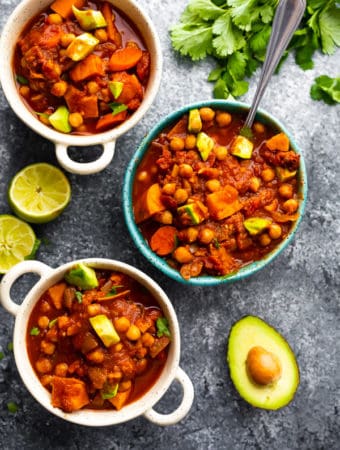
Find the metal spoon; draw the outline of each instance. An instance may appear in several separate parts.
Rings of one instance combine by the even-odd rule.
[[[306,0],[281,0],[276,10],[273,22],[271,35],[267,49],[264,63],[262,69],[259,83],[256,90],[254,98],[245,123],[244,128],[249,128],[252,126],[258,106],[271,77],[277,66],[292,36],[298,27],[306,7]]]

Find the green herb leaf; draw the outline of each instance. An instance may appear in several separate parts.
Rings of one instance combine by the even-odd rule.
[[[75,294],[77,300],[80,305],[82,302],[83,295],[80,291],[76,291]]]
[[[240,135],[246,137],[246,138],[251,140],[253,138],[253,134],[251,128],[247,127],[243,127],[239,132]]]
[[[49,328],[51,328],[56,324],[58,319],[56,318],[52,320],[51,320],[48,325]]]
[[[0,352],[0,362],[5,356],[3,352]]]
[[[320,33],[322,45],[322,49],[324,53],[329,54],[333,54],[336,46],[340,46],[340,7],[336,6],[336,2],[325,2],[328,6],[320,12],[319,21]]]
[[[161,317],[157,319],[156,323],[157,331],[157,335],[158,337],[162,337],[164,335],[170,338],[171,336],[170,329],[169,331],[168,325],[168,321],[165,317]]]
[[[20,75],[16,75],[16,78],[17,82],[21,84],[22,85],[28,85],[29,83],[28,78],[27,80],[24,76]]]
[[[216,249],[219,249],[221,247],[219,242],[217,238],[216,237],[213,241],[213,244]]]
[[[111,102],[113,103],[109,103],[109,106],[112,110],[112,115],[117,115],[119,113],[128,109],[127,106],[121,103]]]
[[[117,289],[124,287],[123,285],[114,285],[116,286],[112,286],[112,288],[110,290],[105,296],[106,297],[112,296],[117,294]]]
[[[9,351],[13,351],[13,342],[9,342],[7,346],[7,348]]]
[[[102,399],[109,399],[115,397],[117,394],[119,386],[119,384],[118,383],[113,386],[107,385],[105,386],[104,390],[101,391],[101,395]]]
[[[38,336],[40,333],[40,331],[38,327],[33,327],[30,331],[30,335],[33,336]]]
[[[30,254],[24,257],[24,260],[31,260],[36,258],[36,254],[41,244],[41,240],[36,238],[31,252]]]
[[[19,408],[17,404],[14,402],[11,401],[7,403],[7,408],[10,413],[15,413],[17,412]]]
[[[315,79],[310,91],[310,96],[311,94],[312,99],[318,101],[323,100],[325,103],[330,104],[340,103],[340,78],[332,78],[326,75],[321,75]]]

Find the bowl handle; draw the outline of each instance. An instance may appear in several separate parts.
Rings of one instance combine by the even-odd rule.
[[[109,165],[113,158],[115,150],[115,141],[110,141],[102,144],[103,148],[103,152],[97,160],[91,162],[85,163],[76,162],[69,157],[67,150],[68,146],[61,143],[55,143],[56,149],[56,156],[59,163],[64,169],[71,173],[82,175],[87,175],[96,173],[101,171]]]
[[[152,407],[144,413],[145,417],[152,422],[158,425],[164,426],[176,424],[178,422],[187,415],[192,405],[194,397],[194,390],[193,385],[190,379],[186,373],[178,366],[174,379],[180,382],[182,386],[183,390],[183,397],[181,403],[177,409],[171,413],[167,414],[163,414],[156,412]]]
[[[10,313],[15,316],[16,316],[19,310],[20,306],[11,299],[10,292],[11,288],[17,279],[21,276],[27,273],[35,273],[42,277],[46,277],[52,273],[53,269],[43,263],[38,261],[34,261],[33,260],[20,262],[7,272],[4,276],[1,282],[0,287],[0,302],[5,309]]]

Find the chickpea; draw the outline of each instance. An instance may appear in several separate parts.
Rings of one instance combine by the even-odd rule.
[[[136,363],[136,370],[137,374],[144,372],[147,367],[147,359],[145,358],[141,358],[143,359],[139,359]]]
[[[279,187],[279,193],[281,197],[289,199],[293,197],[293,187],[291,184],[285,183]]]
[[[122,377],[123,376],[121,371],[117,370],[116,370],[113,372],[108,374],[107,378],[109,382],[114,383],[114,382],[118,382]]]
[[[48,302],[44,300],[41,305],[40,309],[42,313],[48,313],[51,309],[51,307]]]
[[[47,373],[51,372],[52,368],[52,364],[50,360],[46,358],[39,358],[36,363],[36,368],[39,373]]]
[[[151,174],[155,175],[156,174],[158,173],[158,168],[155,164],[151,166],[150,169]],[[178,166],[176,165],[177,166],[177,170],[178,170]]]
[[[51,375],[44,375],[40,378],[41,384],[44,386],[46,386],[50,385],[53,379],[53,376]]]
[[[102,98],[102,99],[105,103],[109,103],[111,99],[111,91],[107,88],[102,88],[100,91]]]
[[[257,133],[261,133],[261,134],[265,132],[265,127],[262,123],[258,122],[255,122],[253,126],[254,131]]]
[[[169,225],[173,223],[173,216],[169,209],[158,214],[155,218],[158,222],[163,224],[165,225]]]
[[[174,198],[175,200],[178,204],[182,204],[186,202],[188,198],[188,193],[185,189],[179,188],[178,190],[177,188],[174,194]]]
[[[199,232],[197,228],[191,227],[190,227],[186,230],[187,236],[187,240],[190,244],[191,243],[195,241],[196,241]]]
[[[63,19],[62,18],[59,14],[53,13],[51,14],[49,14],[49,16],[47,18],[48,23],[50,24],[57,25],[61,24]]]
[[[186,136],[185,141],[185,147],[187,150],[194,149],[196,145],[196,136],[192,134],[190,134]]]
[[[145,170],[144,170],[140,172],[139,172],[137,176],[137,180],[140,182],[148,182],[150,178],[150,177],[149,173]]]
[[[269,235],[265,233],[261,235],[259,239],[261,246],[265,247],[266,246],[267,246],[271,243],[271,239]]]
[[[179,246],[181,247],[177,247],[173,253],[173,257],[181,264],[183,264],[191,262],[193,260],[193,256],[189,250],[185,247],[183,246]]]
[[[179,169],[179,175],[184,178],[190,178],[193,174],[193,168],[188,164],[180,164]]]
[[[248,353],[246,361],[246,366],[249,374],[254,381],[258,384],[263,385],[267,385],[272,383],[278,380],[281,376],[282,371],[280,363],[277,357],[273,353],[269,352],[262,347],[256,346],[257,347],[252,347]]]
[[[51,94],[57,97],[62,97],[66,93],[68,86],[67,82],[66,82],[62,80],[53,84],[51,91]]]
[[[232,117],[230,113],[226,112],[218,112],[216,116],[216,121],[219,127],[224,127],[228,126],[231,122],[232,121]]]
[[[77,112],[69,114],[69,124],[74,128],[79,128],[83,123],[83,118],[81,114]]]
[[[124,392],[130,389],[132,385],[132,384],[131,380],[124,380],[126,381],[122,381],[119,385],[119,392]]]
[[[275,171],[271,168],[266,168],[261,172],[261,176],[263,180],[263,181],[268,182],[272,181],[275,177]]]
[[[178,137],[175,137],[171,139],[170,144],[170,148],[174,151],[180,151],[184,149],[184,141],[182,138]]]
[[[104,354],[103,350],[99,348],[86,354],[86,358],[90,361],[94,363],[98,363],[99,364],[103,362],[104,360]]]
[[[123,344],[120,342],[118,343],[113,346],[115,352],[120,352],[123,348]]]
[[[50,342],[43,340],[42,342],[41,340],[40,348],[43,353],[48,355],[52,355],[54,352],[56,348],[56,345],[51,342]]]
[[[264,207],[265,210],[270,211],[274,211],[276,210],[278,206],[278,201],[276,197],[271,203],[265,206]]]
[[[25,85],[21,86],[20,85],[19,91],[20,95],[21,95],[25,98],[29,97],[30,93],[30,89],[29,86]]]
[[[221,161],[225,160],[227,156],[228,152],[227,148],[225,146],[221,146],[217,145],[219,146],[215,146],[213,150],[217,159]]]
[[[66,363],[60,363],[55,366],[54,372],[56,376],[65,377],[67,375],[68,369],[68,364]]]
[[[47,316],[40,316],[38,319],[38,324],[39,328],[44,329],[46,329],[48,327],[50,320]]]
[[[90,316],[92,317],[101,313],[101,305],[98,303],[94,303],[87,306],[87,311],[89,315]]]
[[[61,46],[65,48],[68,47],[71,42],[76,38],[75,34],[71,33],[66,33],[68,34],[63,34],[61,37],[60,44],[61,42]]]
[[[179,170],[179,166],[176,164],[174,164],[171,172],[171,176],[174,178],[178,176]]]
[[[93,81],[89,81],[87,84],[88,93],[94,95],[92,94],[96,94],[99,90],[99,86],[97,82]]]
[[[215,116],[215,111],[212,109],[208,107],[201,107],[199,111],[202,121],[208,122],[213,120]]]
[[[153,344],[155,340],[155,338],[149,333],[147,332],[143,334],[142,338],[142,342],[145,347],[151,347]]]
[[[97,29],[94,34],[97,39],[102,43],[107,41],[108,39],[108,35],[105,29]]]
[[[127,317],[123,316],[120,317],[115,319],[114,324],[117,331],[118,332],[124,333],[127,332],[130,327],[131,324],[129,319]]]
[[[287,200],[282,205],[286,212],[291,213],[293,213],[297,211],[299,205],[297,200],[292,198]]]
[[[208,180],[205,184],[206,188],[211,192],[215,192],[220,190],[221,189],[221,185],[219,180],[215,179],[210,179],[212,180]]]
[[[257,192],[259,189],[261,184],[261,180],[257,177],[253,177],[250,179],[249,186],[250,190],[253,192]]]
[[[137,326],[133,324],[132,323],[126,333],[126,336],[129,340],[136,341],[141,337],[141,332]]]
[[[174,183],[167,183],[163,186],[162,191],[163,193],[167,195],[173,195],[175,192],[176,188],[176,184]]]
[[[205,244],[209,244],[215,237],[215,232],[211,229],[206,227],[200,230],[198,238],[201,243]]]
[[[280,225],[274,223],[270,225],[269,230],[269,234],[270,238],[275,240],[280,238],[282,234],[282,229]]]

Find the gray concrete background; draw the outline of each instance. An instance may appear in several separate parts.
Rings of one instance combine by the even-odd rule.
[[[141,5],[147,10],[159,31],[164,57],[164,73],[159,93],[151,109],[137,127],[118,140],[113,163],[100,174],[84,177],[69,175],[73,194],[71,203],[65,212],[54,222],[34,228],[38,236],[47,240],[39,250],[38,259],[54,267],[76,258],[96,256],[119,259],[141,268],[157,280],[169,295],[178,314],[182,337],[181,366],[191,377],[195,388],[194,404],[187,418],[177,425],[165,428],[157,427],[141,417],[120,426],[93,429],[69,424],[49,414],[30,396],[17,373],[13,357],[7,346],[12,339],[13,319],[6,311],[0,309],[0,349],[6,356],[0,363],[0,447],[7,450],[18,449],[176,449],[338,449],[340,444],[339,395],[340,384],[339,347],[340,198],[339,194],[340,164],[340,105],[330,106],[310,100],[309,89],[314,77],[324,73],[335,76],[340,74],[340,51],[333,56],[315,55],[315,69],[307,72],[300,70],[290,58],[271,82],[260,106],[281,120],[295,137],[304,154],[308,171],[309,187],[308,202],[303,222],[292,244],[268,267],[254,276],[236,284],[210,288],[184,287],[163,276],[138,253],[126,229],[121,208],[121,185],[126,165],[144,135],[161,117],[182,105],[212,97],[212,85],[205,80],[212,66],[211,61],[195,64],[179,57],[172,51],[167,30],[178,18],[186,3],[181,0],[140,0]],[[258,315],[278,329],[289,342],[296,354],[301,372],[301,382],[294,401],[282,410],[271,412],[253,408],[240,398],[230,380],[225,359],[228,334],[232,323],[247,314]],[[32,132],[13,114],[0,91],[0,213],[10,213],[6,198],[8,182],[19,169],[30,163],[41,161],[56,163],[52,144]],[[160,412],[170,412],[179,401],[180,389],[175,384],[156,407]],[[0,28],[19,0],[0,0]],[[35,278],[26,276],[17,283],[13,295],[20,301]],[[250,102],[259,73],[251,81],[250,92],[241,99]],[[20,405],[17,414],[9,413],[6,405],[10,400]],[[99,149],[83,152],[85,158]]]

